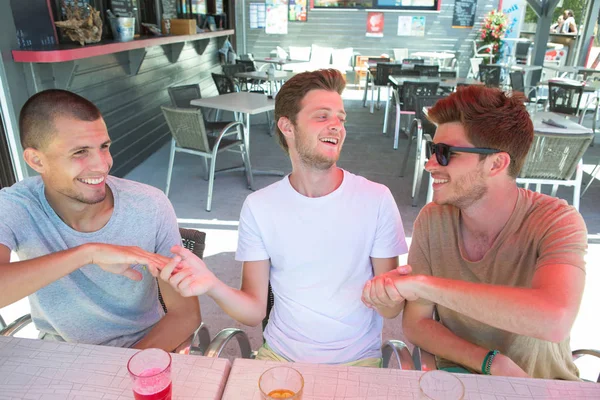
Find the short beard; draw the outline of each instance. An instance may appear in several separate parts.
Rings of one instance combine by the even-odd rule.
[[[302,140],[295,139],[295,147],[301,162],[305,165],[318,170],[322,171],[330,169],[335,164],[337,160],[326,158],[316,153],[312,153]]]
[[[487,186],[483,182],[483,173],[481,168],[476,169],[478,170],[472,172],[467,175],[460,178],[455,184],[455,190],[456,194],[442,203],[437,204],[448,204],[464,210],[468,208],[481,199],[487,194],[488,190]]]

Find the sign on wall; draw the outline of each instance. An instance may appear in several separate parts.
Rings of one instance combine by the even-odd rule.
[[[398,16],[398,25],[397,36],[425,36],[425,26],[426,20],[424,16]]]
[[[289,21],[306,22],[307,20],[307,0],[289,0]]]
[[[288,30],[288,4],[287,0],[266,0],[266,22],[265,33],[270,34],[287,34]]]
[[[455,0],[453,13],[452,26],[454,28],[471,28],[474,26],[475,16],[476,12],[477,0]]]
[[[250,25],[250,29],[261,29],[266,27],[266,3],[250,3],[249,14]]]
[[[366,37],[383,37],[384,19],[384,12],[368,12],[367,18]]]

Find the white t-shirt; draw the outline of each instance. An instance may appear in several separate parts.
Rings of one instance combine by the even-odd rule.
[[[405,254],[407,249],[401,218],[391,192],[384,186],[345,171],[343,181],[338,189],[323,197],[309,198],[299,194],[291,185],[288,177],[248,196],[241,211],[236,259],[240,261],[271,260],[270,279],[274,296],[274,305],[264,335],[266,342],[276,353],[293,361],[317,363],[344,363],[370,357],[381,357],[381,336],[383,321],[376,311],[368,308],[360,301],[364,284],[374,276],[370,257],[387,258]]]
[[[562,32],[560,33],[571,33],[572,31],[570,29],[571,24],[576,25],[574,17],[568,17],[563,23],[562,28]]]

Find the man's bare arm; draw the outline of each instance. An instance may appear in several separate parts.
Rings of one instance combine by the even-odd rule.
[[[156,266],[166,263],[169,259],[165,257],[148,252],[136,247],[118,246],[96,243],[89,243],[66,250],[28,260],[10,263],[10,248],[0,244],[0,307],[4,307],[29,295],[85,265],[95,263],[106,271],[117,274],[121,274],[136,281],[141,279],[140,273],[130,268],[130,264],[146,264],[152,266]]]
[[[201,315],[198,297],[183,297],[178,293],[167,283],[159,279],[158,281],[161,293],[167,309],[167,313],[152,329],[148,334],[132,347],[140,349],[151,348],[160,348],[166,351],[172,351],[183,342],[197,329],[201,322]]]
[[[375,308],[381,316],[389,319],[396,318],[404,306],[404,301],[392,301],[387,294],[385,288],[385,280],[384,275],[392,271],[395,271],[398,264],[398,257],[386,258],[371,258],[375,277],[366,283],[363,291],[362,300],[365,305]]]
[[[403,312],[403,330],[410,342],[426,351],[476,371],[480,371],[484,359],[489,350],[469,342],[457,336],[440,323],[433,319],[434,305],[428,302],[418,301],[407,301]],[[527,374],[510,359],[504,355],[498,354],[494,359],[491,370],[492,375],[514,376],[527,377]]]
[[[531,288],[513,287],[485,284],[480,284],[423,275],[404,277],[398,275],[394,277],[396,290],[408,299],[421,298],[448,308],[494,327],[511,332],[554,342],[560,342],[568,336],[580,306],[585,280],[585,271],[571,265],[559,264],[542,266],[534,274]],[[493,313],[487,312],[494,309]]]
[[[240,290],[230,287],[218,279],[206,266],[204,262],[188,250],[180,246],[174,246],[171,250],[176,256],[173,260],[163,267],[158,273],[161,279],[170,283],[173,288],[183,296],[198,296],[204,294],[209,295],[229,316],[246,325],[255,326],[259,324],[265,316],[266,310],[270,265],[270,260],[243,262],[242,281]]]

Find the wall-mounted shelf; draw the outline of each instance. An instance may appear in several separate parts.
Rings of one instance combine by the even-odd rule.
[[[219,38],[223,41],[230,35],[234,35],[234,30],[221,30],[223,31],[208,32],[190,35],[179,35],[143,37],[126,42],[120,42],[110,41],[82,46],[75,44],[62,44],[53,48],[38,50],[12,50],[14,62],[29,63],[32,67],[28,69],[31,74],[28,78],[28,84],[34,92],[38,92],[38,79],[36,69],[33,64],[45,65],[51,70],[56,88],[69,89],[79,65],[79,60],[105,55],[119,53],[124,53],[124,57],[120,54],[119,59],[130,76],[137,75],[146,55],[146,48],[156,46],[162,46],[170,62],[176,63],[186,42],[193,42],[197,54],[202,55],[206,49],[211,38]]]
[[[216,37],[221,37],[235,34],[233,30],[224,30],[222,31],[208,32],[190,35],[179,35],[152,37],[143,37],[127,42],[103,42],[96,44],[88,44],[84,46],[80,46],[76,44],[62,44],[53,49],[35,50],[12,50],[14,62],[45,63],[54,63],[71,61],[110,54],[149,47],[179,43],[190,41],[199,41]]]

